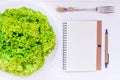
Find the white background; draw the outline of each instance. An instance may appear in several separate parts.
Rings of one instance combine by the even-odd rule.
[[[51,60],[47,62],[49,62],[49,64],[45,64],[45,65],[43,68],[32,75],[28,77],[16,77],[14,76],[1,71],[0,74],[0,80],[119,80],[120,78],[120,39],[120,4],[119,0],[117,2],[110,0],[100,1],[91,0],[93,1],[85,1],[85,2],[81,0],[71,1],[71,2],[67,0],[68,1],[59,1],[55,0],[50,2],[51,1],[38,1],[40,0],[34,1],[29,1],[27,0],[27,2],[30,2],[39,6],[42,5],[43,5],[44,10],[51,16],[54,22],[55,31],[57,36],[57,44],[56,49],[53,55],[50,55],[50,57],[53,56]],[[72,72],[68,73],[63,71],[62,66],[63,66],[62,59],[62,22],[66,21],[67,20],[102,20],[103,24],[103,28],[102,49],[102,69],[101,71],[91,72]],[[68,7],[68,6],[72,7],[85,8],[89,8],[98,6],[102,6],[103,4],[103,6],[108,5],[106,6],[110,5],[115,6],[115,13],[111,14],[102,14],[94,12],[78,12],[64,13],[60,13],[56,12],[55,8],[58,6]],[[104,64],[104,35],[106,27],[108,29],[109,33],[109,47],[110,61],[107,69],[105,69]],[[25,2],[24,4],[26,4],[26,1],[21,1],[19,0],[19,2]],[[3,3],[0,3],[0,4],[1,5]],[[4,1],[0,1],[2,2]]]

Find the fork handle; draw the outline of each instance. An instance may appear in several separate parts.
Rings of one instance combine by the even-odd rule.
[[[96,8],[92,8],[86,9],[82,8],[84,9],[79,9],[71,7],[68,7],[67,10],[70,11],[96,11]]]

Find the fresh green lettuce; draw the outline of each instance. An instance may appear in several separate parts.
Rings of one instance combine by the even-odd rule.
[[[8,72],[18,76],[26,76],[30,75],[42,67],[45,61],[45,57],[47,57],[51,52],[54,48],[56,44],[55,40],[56,38],[56,36],[51,26],[48,21],[48,19],[45,15],[38,11],[36,11],[32,9],[24,7],[20,7],[22,8],[17,8],[7,9],[1,14],[0,15],[0,69],[6,72]]]

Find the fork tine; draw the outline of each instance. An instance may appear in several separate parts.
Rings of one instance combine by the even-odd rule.
[[[110,12],[115,10],[111,8],[105,8],[103,9],[105,12],[109,12],[110,10]]]
[[[104,10],[103,13],[114,13],[114,11],[112,10]]]
[[[107,13],[114,13],[114,8],[111,6],[107,7],[105,7],[104,11]]]
[[[103,13],[114,13],[114,6],[102,6],[98,7],[98,12]]]
[[[114,10],[114,7],[105,7],[105,9],[110,10]]]

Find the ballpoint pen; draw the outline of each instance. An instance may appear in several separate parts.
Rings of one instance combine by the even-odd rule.
[[[106,28],[105,35],[105,68],[107,68],[109,63],[109,59],[108,46],[108,30]]]

